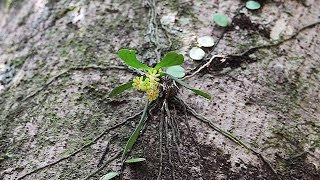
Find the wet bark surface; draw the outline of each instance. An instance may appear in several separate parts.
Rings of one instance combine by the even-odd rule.
[[[246,2],[229,0],[195,1],[188,0],[170,1],[141,0],[137,1],[97,0],[90,1],[54,0],[21,0],[13,3],[8,7],[1,1],[0,22],[0,179],[97,179],[110,171],[122,172],[118,179],[306,179],[320,179],[320,82],[320,24],[320,4],[318,0],[262,1],[262,8],[254,12],[241,7]],[[160,104],[150,112],[142,134],[131,152],[129,157],[145,157],[146,161],[138,164],[122,166],[119,154],[139,120],[137,116],[122,124],[118,124],[142,110],[145,102],[143,94],[133,91],[126,92],[116,98],[109,98],[108,93],[115,87],[131,79],[135,74],[125,69],[117,57],[117,51],[122,48],[136,49],[141,60],[150,65],[156,63],[162,55],[172,50],[182,53],[185,58],[184,68],[190,73],[204,64],[214,55],[226,55],[226,59],[217,58],[208,66],[185,82],[211,94],[214,98],[209,101],[181,88],[177,96],[198,113],[204,116],[213,124],[238,138],[249,147],[259,152],[260,156],[230,140],[191,113],[180,101],[169,99],[168,106],[171,118],[163,120]],[[196,44],[197,36],[212,35],[218,45],[204,50],[210,55],[201,62],[192,61],[187,53]],[[212,20],[212,13],[222,12],[234,20],[227,29],[216,26]],[[30,174],[36,169],[54,162],[60,161]]]

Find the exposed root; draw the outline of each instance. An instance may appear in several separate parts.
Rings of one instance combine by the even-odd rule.
[[[187,111],[191,114],[196,118],[201,121],[207,124],[213,129],[230,140],[246,149],[250,151],[261,159],[269,168],[274,174],[276,177],[276,178],[280,180],[280,178],[277,172],[272,166],[270,163],[261,153],[250,147],[243,142],[232,134],[220,128],[215,125],[209,120],[205,117],[199,114],[192,108],[181,99],[180,99],[176,97],[176,99],[182,103],[187,109]]]
[[[181,152],[179,145],[179,142],[176,140],[180,138],[178,136],[174,134],[173,137],[173,142],[175,145],[177,152],[178,158],[180,163],[182,163]],[[180,142],[182,141],[180,140],[179,140]]]
[[[146,2],[145,2],[149,9],[148,16],[149,16],[148,29],[148,33],[147,33],[151,42],[152,42],[155,48],[154,51],[156,55],[158,60],[160,60],[161,56],[160,47],[159,37],[158,30],[157,16],[156,7],[156,0],[146,0]]]
[[[164,106],[165,102],[164,101],[161,109],[160,123],[159,126],[159,147],[160,157],[159,161],[160,165],[159,166],[159,170],[157,180],[161,180],[162,178],[162,171],[163,161],[162,140],[163,134],[162,134],[164,122],[165,115],[164,112]]]
[[[176,122],[177,113],[175,105],[173,103],[173,107],[174,111],[173,115],[171,119],[171,123],[173,127],[174,133],[176,137],[173,139],[177,139],[177,143],[178,143],[182,142],[180,134],[180,129],[179,131],[177,120]]]
[[[171,35],[171,33],[169,29],[163,25],[161,23],[161,27],[164,31],[164,33],[168,41],[168,45],[169,44],[166,49],[166,50],[170,50],[172,47],[172,43],[173,45],[171,38],[172,40]]]
[[[184,103],[179,103],[180,107],[181,105],[183,106],[182,111],[183,109],[184,119],[184,124],[186,125],[187,129],[188,132],[194,145],[196,149],[197,154],[196,155],[199,161],[201,162],[202,157],[201,156],[201,146],[200,148],[199,144],[196,139],[195,135],[191,130],[190,124],[189,124],[188,120],[190,119],[187,112],[187,109]],[[200,169],[200,173],[202,174],[202,169]]]
[[[192,77],[198,73],[205,68],[209,67],[214,59],[217,58],[223,58],[222,60],[223,62],[224,58],[227,58],[223,55],[215,55],[211,57],[209,61],[200,67],[193,73],[190,75],[184,77],[183,79],[186,79]]]
[[[200,153],[200,148],[197,142],[195,136],[194,138],[194,133],[192,133],[189,122],[188,121],[189,117],[188,119],[187,109],[185,105],[183,104],[185,103],[181,103],[183,106],[183,111],[185,118],[184,117],[184,122],[187,128],[189,134],[193,142],[196,147],[196,148],[198,155],[199,160],[202,157],[199,157]]]
[[[258,47],[253,47],[239,54],[233,55],[228,56],[230,57],[242,57],[247,56],[253,53],[258,50],[262,49],[266,49],[279,46],[286,42],[294,39],[302,32],[310,28],[312,28],[320,24],[320,21],[319,21],[306,26],[300,29],[295,33],[288,38],[282,40],[276,41],[266,45],[256,46]]]
[[[176,179],[174,177],[174,169],[175,169],[174,165],[172,161],[172,156],[171,151],[169,147],[169,143],[171,148],[171,139],[172,137],[175,138],[175,134],[174,127],[172,125],[171,121],[171,117],[170,110],[169,110],[167,101],[165,99],[165,107],[166,115],[168,116],[165,116],[165,120],[166,120],[165,124],[167,139],[166,144],[166,148],[168,152],[168,156],[169,164],[171,165],[172,179]],[[170,126],[172,134],[172,136],[169,134],[168,129],[168,125]]]
[[[86,70],[91,69],[104,71],[109,70],[123,70],[132,72],[131,71],[131,70],[125,67],[117,66],[110,66],[104,67],[93,65],[89,65],[91,66],[72,67],[66,70],[65,70],[57,75],[53,77],[40,88],[34,92],[30,94],[23,99],[22,100],[23,102],[26,101],[31,98],[35,96],[42,91],[48,87],[48,86],[61,77],[66,74],[73,71]]]
[[[109,163],[113,161],[121,155],[122,151],[118,151],[115,155],[107,160],[102,166],[86,177],[85,176],[84,180],[88,180],[91,176],[92,177],[99,172],[105,168]]]
[[[100,167],[102,164],[106,156],[109,151],[109,147],[110,141],[114,138],[112,137],[108,139],[105,149],[97,165],[97,167]]]
[[[172,143],[171,142],[171,133],[169,131],[169,127],[170,119],[167,118],[169,117],[165,117],[165,132],[167,132],[166,135],[166,148],[168,155],[168,161],[171,167],[172,177],[173,180],[174,178],[174,165],[172,161],[172,156],[170,148]]]
[[[174,113],[172,117],[170,118],[171,122],[172,131],[173,135],[173,143],[175,144],[177,152],[178,158],[180,163],[182,163],[181,157],[181,153],[179,145],[182,141],[180,138],[180,134],[177,122],[176,121],[176,116],[177,118],[176,112],[175,105],[174,108]]]
[[[142,111],[138,113],[117,124],[111,127],[106,129],[91,141],[83,146],[72,153],[68,155],[53,162],[38,168],[29,172],[25,174],[20,177],[17,178],[17,180],[20,180],[28,176],[33,174],[46,168],[48,168],[74,156],[79,153],[86,148],[90,147],[92,145],[98,141],[100,139],[108,132],[117,128],[120,127],[125,124],[130,120],[135,118],[140,115],[143,111]]]

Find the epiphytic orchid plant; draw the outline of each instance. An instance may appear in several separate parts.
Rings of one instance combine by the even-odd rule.
[[[148,108],[149,102],[155,101],[159,96],[161,84],[161,78],[168,77],[184,87],[191,90],[195,93],[208,99],[212,99],[210,95],[197,89],[193,88],[184,82],[180,79],[185,75],[184,70],[180,65],[184,63],[184,56],[173,51],[166,54],[164,58],[154,67],[150,67],[138,60],[136,56],[136,51],[127,49],[122,49],[118,51],[119,58],[129,66],[141,72],[140,76],[136,76],[133,80],[128,82],[113,89],[109,96],[113,97],[133,87],[135,89],[139,91],[145,92],[148,100],[145,107],[139,123],[135,130],[132,134],[127,143],[121,158],[124,160],[127,153],[131,150],[141,131],[144,125],[146,117],[146,113]],[[165,73],[162,69],[166,68]]]

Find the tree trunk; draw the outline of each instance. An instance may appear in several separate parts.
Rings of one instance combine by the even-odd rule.
[[[254,12],[244,8],[244,1],[222,0],[205,1],[179,0],[172,1],[140,0],[133,1],[107,0],[78,1],[74,0],[30,0],[12,1],[0,1],[0,179],[97,179],[111,171],[120,172],[119,179],[307,179],[320,179],[320,92],[320,37],[320,4],[316,1],[262,1],[262,7]],[[140,112],[144,108],[145,98],[142,93],[130,90],[112,99],[107,96],[113,88],[132,79],[135,75],[117,58],[117,51],[122,48],[135,49],[141,60],[151,66],[169,51],[175,51],[184,55],[185,61],[183,66],[189,75],[201,68],[195,75],[185,80],[190,86],[206,91],[214,97],[210,102],[181,87],[177,96],[185,102],[169,97],[164,104],[159,100],[148,113],[148,119],[141,135],[128,157],[145,157],[146,161],[135,164],[123,164],[120,157],[127,140],[139,121],[139,116],[130,117]],[[204,49],[207,55],[202,61],[193,61],[189,56],[189,50],[198,43],[196,38],[207,35],[215,38],[215,46]],[[217,12],[225,13],[232,21],[227,28],[220,27],[213,22],[212,15]],[[203,66],[214,55],[224,55],[225,58],[214,58],[208,66]]]

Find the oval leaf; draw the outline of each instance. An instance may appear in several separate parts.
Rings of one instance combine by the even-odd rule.
[[[133,83],[131,80],[130,82],[123,84],[113,89],[109,95],[109,97],[113,97],[123,92],[128,89],[132,88],[132,83]]]
[[[119,175],[119,173],[115,172],[110,172],[108,173],[99,179],[102,180],[109,180]]]
[[[125,49],[121,49],[118,51],[118,55],[127,65],[137,69],[142,69],[147,70],[151,68],[149,67],[138,60],[136,56],[136,51],[134,50]]]
[[[164,67],[168,67],[182,64],[184,62],[184,58],[182,54],[179,54],[173,51],[172,51],[168,53],[167,53],[163,59],[155,66],[155,70],[156,68],[157,70]]]
[[[132,159],[127,160],[124,162],[131,164],[141,162],[147,160],[144,158],[134,158]]]
[[[229,19],[227,16],[221,13],[217,13],[213,15],[213,19],[215,23],[222,27],[226,27],[230,24]]]
[[[177,78],[181,78],[185,76],[185,71],[183,67],[179,66],[172,66],[168,68],[167,67],[166,73]]]
[[[260,8],[261,7],[260,3],[256,1],[250,0],[251,1],[247,1],[246,4],[246,8],[250,9],[251,10],[256,10]]]
[[[202,96],[203,97],[209,99],[207,100],[211,100],[211,96],[208,94],[200,90],[193,88],[189,85],[181,80],[170,75],[168,75],[169,77],[181,85],[197,94],[198,95]]]
[[[189,52],[189,56],[194,60],[199,60],[203,59],[204,55],[205,57],[205,53],[201,48],[195,47],[193,47]]]
[[[127,142],[127,143],[122,154],[121,160],[122,159],[123,161],[128,152],[129,151],[131,150],[136,141],[139,136],[140,132],[142,129],[144,125],[146,117],[149,104],[148,101],[147,102],[143,111],[143,113],[140,120],[138,125],[134,131],[131,135],[128,141]]]
[[[212,47],[214,44],[214,39],[210,36],[204,36],[197,39],[198,44],[202,47]]]

